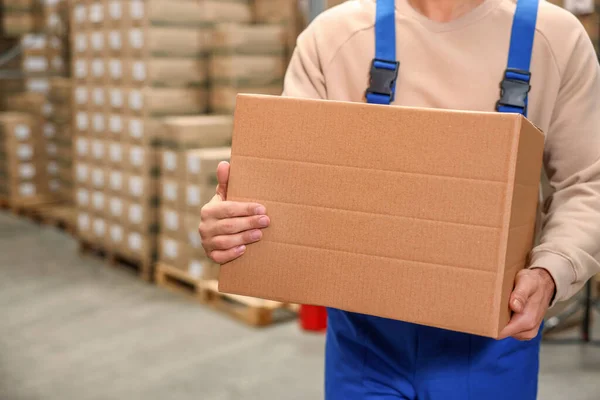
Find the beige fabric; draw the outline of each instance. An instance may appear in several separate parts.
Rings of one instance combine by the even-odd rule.
[[[600,271],[600,80],[599,67],[592,43],[578,20],[568,12],[543,0],[540,5],[532,62],[532,88],[529,100],[529,118],[546,133],[545,166],[554,193],[547,201],[540,244],[532,252],[531,267],[544,267],[551,273],[557,284],[557,300],[565,300],[574,295],[589,278]],[[512,20],[516,2],[512,0],[488,0],[467,14],[449,23],[433,22],[417,12],[404,0],[396,0],[397,42],[397,56],[401,63],[395,105],[471,110],[493,111],[499,95],[499,84],[506,66]],[[324,12],[300,35],[285,81],[284,95],[361,102],[368,83],[370,62],[374,54],[375,0],[352,0]]]

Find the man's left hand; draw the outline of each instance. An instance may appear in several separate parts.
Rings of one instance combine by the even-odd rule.
[[[532,340],[537,336],[542,322],[551,302],[555,289],[555,283],[549,272],[541,268],[525,269],[517,273],[515,287],[511,295],[509,303],[511,308],[514,313],[509,323],[501,332],[499,339],[511,337],[520,340]]]

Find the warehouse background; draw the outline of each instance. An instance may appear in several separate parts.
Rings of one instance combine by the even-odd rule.
[[[279,94],[297,35],[317,13],[342,1],[250,0],[0,0],[0,207],[0,399],[255,399],[298,399],[321,398],[323,334],[310,334],[301,327],[319,325],[318,316],[305,313],[298,323],[299,306],[217,293],[218,266],[205,259],[197,233],[200,208],[213,196],[217,163],[228,158],[236,93]],[[541,399],[597,399],[600,394],[600,347],[578,343],[589,335],[600,340],[600,324],[583,313],[587,292],[551,311],[542,357]],[[556,2],[576,13],[597,46],[600,23],[594,2]],[[586,288],[593,298],[596,283]]]

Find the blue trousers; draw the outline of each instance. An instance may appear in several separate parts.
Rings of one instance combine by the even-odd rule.
[[[539,365],[539,353],[541,334],[532,341],[520,341],[510,338],[501,341],[386,319],[329,309],[326,351],[326,368],[325,384],[326,400],[532,400],[536,400]]]

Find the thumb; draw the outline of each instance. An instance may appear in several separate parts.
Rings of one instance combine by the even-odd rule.
[[[224,162],[219,163],[217,170],[217,179],[218,183],[216,191],[218,196],[220,197],[222,201],[225,201],[227,197],[227,190],[229,177],[230,165],[228,162],[222,161]]]
[[[521,313],[524,309],[529,299],[534,293],[536,289],[536,280],[531,277],[528,270],[524,270],[517,274],[515,287],[511,295],[510,302],[510,306],[512,310],[516,313]]]

